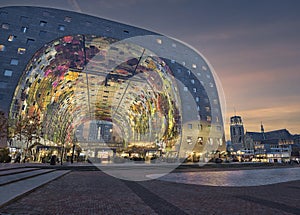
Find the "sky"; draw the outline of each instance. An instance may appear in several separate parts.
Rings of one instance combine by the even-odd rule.
[[[226,99],[225,128],[226,137],[229,138],[229,117],[236,114],[242,116],[246,131],[259,131],[261,122],[263,123],[266,131],[287,128],[292,134],[300,133],[300,21],[300,1],[294,0],[194,0],[53,0],[49,1],[39,0],[0,0],[0,6],[19,5],[29,5],[49,7],[74,11],[109,19],[155,31],[178,39],[191,45],[204,55],[214,68],[222,84]]]

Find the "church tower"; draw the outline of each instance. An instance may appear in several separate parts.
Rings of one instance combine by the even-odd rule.
[[[231,142],[232,144],[236,144],[240,143],[243,144],[244,134],[244,128],[241,116],[234,116],[230,118],[230,130]]]

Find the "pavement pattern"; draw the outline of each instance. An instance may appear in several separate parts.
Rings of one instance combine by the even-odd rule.
[[[4,215],[9,214],[173,214],[226,214],[230,215],[239,214],[300,214],[300,180],[276,184],[262,186],[244,187],[222,187],[198,185],[186,184],[156,180],[137,182],[121,180],[107,175],[100,171],[73,171],[41,187],[5,206],[0,209],[0,214]]]

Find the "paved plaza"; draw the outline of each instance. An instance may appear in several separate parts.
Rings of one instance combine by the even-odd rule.
[[[4,205],[0,209],[0,214],[114,214],[231,214],[300,214],[300,180],[295,180],[282,183],[278,183],[260,186],[240,186],[236,187],[222,186],[213,186],[190,184],[188,180],[180,181],[185,183],[179,183],[161,180],[154,180],[137,182],[118,179],[108,175],[101,171],[96,170],[90,171],[79,169],[75,170],[66,173],[52,181]],[[299,167],[288,169],[283,168],[278,170],[286,174],[286,171],[299,170]],[[180,173],[180,170],[177,174],[185,174],[184,179],[189,172]],[[233,173],[237,170],[229,170],[228,173]],[[213,171],[217,173],[223,174],[223,171]],[[203,171],[203,175],[207,174],[207,171]],[[195,172],[201,175],[202,171]],[[257,174],[264,171],[260,169]]]

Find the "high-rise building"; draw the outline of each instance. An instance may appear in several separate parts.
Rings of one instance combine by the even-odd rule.
[[[23,7],[0,7],[0,107],[10,119],[9,138],[13,144],[18,133],[17,125],[22,124],[25,130],[28,117],[36,116],[40,120],[37,134],[48,143],[71,147],[77,133],[77,140],[88,147],[83,137],[87,132],[90,138],[98,139],[98,130],[104,131],[102,136],[122,145],[122,150],[147,149],[162,151],[163,153],[182,158],[192,155],[209,157],[212,151],[225,151],[223,120],[217,85],[213,69],[206,59],[196,50],[177,40],[140,28],[104,19],[68,11],[47,8]],[[91,132],[84,131],[90,126],[83,126],[93,121],[107,122],[106,124],[91,126]],[[107,129],[101,128],[109,125]]]

